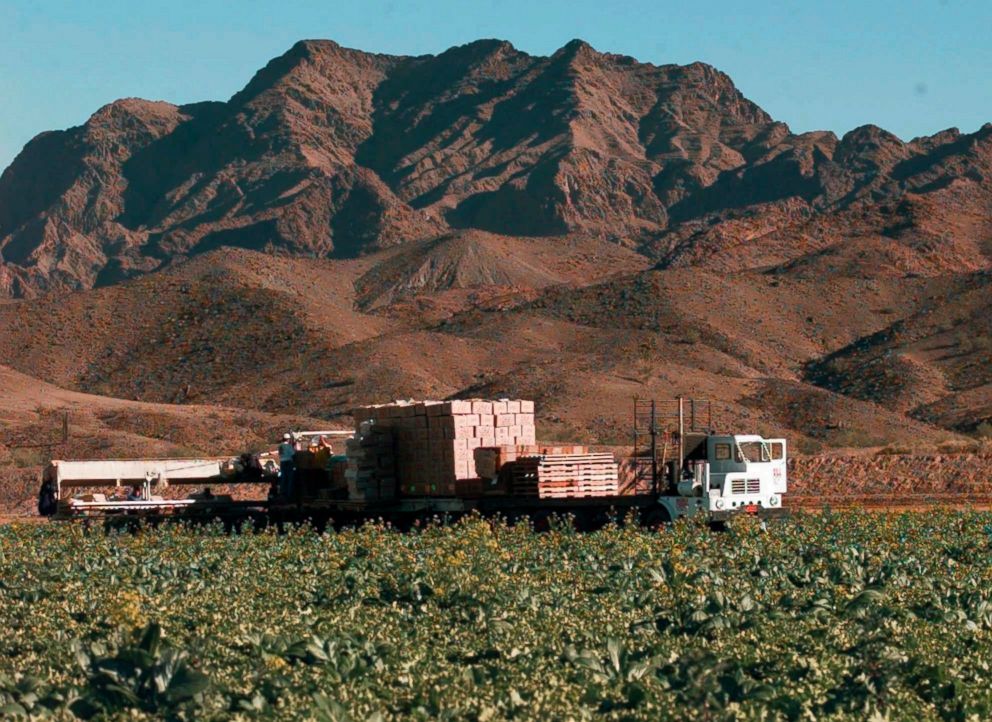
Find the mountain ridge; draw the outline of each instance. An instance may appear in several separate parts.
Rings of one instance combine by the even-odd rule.
[[[433,55],[405,56],[366,53],[326,40],[302,40],[263,67],[230,100],[181,105],[130,98],[104,105],[81,126],[37,135],[0,176],[0,296],[20,299],[51,291],[92,288],[146,273],[223,245],[317,257],[351,257],[411,241],[437,239],[454,230],[477,230],[517,237],[591,235],[628,246],[663,264],[678,247],[697,244],[693,223],[719,227],[739,213],[771,204],[808,206],[808,214],[823,216],[858,205],[900,200],[907,191],[929,193],[957,182],[975,184],[985,196],[992,177],[991,123],[971,135],[952,129],[906,142],[875,126],[865,125],[838,137],[827,130],[796,134],[743,95],[726,74],[704,63],[656,65],[599,51],[576,39],[549,56],[532,56],[501,40],[486,38]]]

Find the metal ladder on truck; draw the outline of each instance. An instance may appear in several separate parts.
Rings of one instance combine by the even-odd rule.
[[[636,488],[656,495],[664,493],[666,466],[669,462],[675,463],[675,479],[680,478],[685,455],[684,442],[686,433],[713,433],[712,402],[677,397],[675,409],[668,412],[662,411],[655,399],[644,399],[634,396],[633,436],[633,452],[632,459]]]

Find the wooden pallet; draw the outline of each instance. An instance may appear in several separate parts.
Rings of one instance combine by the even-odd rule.
[[[550,481],[545,480],[537,481],[531,481],[513,484],[514,488],[527,489],[548,488],[546,489],[604,486],[620,486],[616,478],[606,478],[602,479],[574,479]]]
[[[607,496],[617,496],[617,487],[604,487],[597,489],[576,489],[558,490],[554,491],[550,490],[541,490],[537,493],[538,498],[587,498]]]
[[[513,485],[518,488],[535,487],[553,488],[556,487],[570,487],[582,485],[586,486],[603,485],[619,485],[618,478],[605,476],[598,478],[578,478],[574,477],[559,479],[515,479]]]
[[[546,481],[581,479],[587,478],[594,479],[617,480],[619,476],[616,471],[606,468],[599,469],[589,468],[584,469],[557,471],[548,471],[541,469],[534,473],[514,474],[519,478],[529,478],[537,480]]]
[[[546,455],[524,456],[518,457],[517,462],[539,463],[546,466],[573,465],[587,463],[607,463],[614,464],[615,462],[613,455],[608,453],[595,453],[597,454],[567,455]]]
[[[618,467],[612,455],[607,453],[586,453],[531,456],[518,459],[510,465],[513,492],[522,496],[536,496],[540,498],[573,498],[618,495],[619,479]]]

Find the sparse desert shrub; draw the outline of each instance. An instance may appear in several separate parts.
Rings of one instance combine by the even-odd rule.
[[[47,449],[39,447],[31,448],[22,448],[14,447],[10,452],[10,457],[14,465],[18,468],[26,468],[44,465],[48,459]]]
[[[822,442],[816,440],[809,437],[801,437],[795,445],[796,450],[801,454],[806,455],[814,455],[819,453],[824,449]]]
[[[985,335],[978,335],[973,338],[972,345],[973,349],[979,351],[988,351],[992,350],[992,337]]]
[[[981,446],[977,441],[953,439],[940,442],[936,447],[938,452],[944,454],[970,454],[977,453],[981,450]]]
[[[841,447],[864,448],[886,445],[887,441],[874,436],[865,430],[857,428],[844,428],[830,431],[828,442],[830,446]]]

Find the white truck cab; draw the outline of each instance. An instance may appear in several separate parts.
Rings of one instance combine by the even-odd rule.
[[[746,512],[764,516],[778,515],[782,508],[782,496],[787,490],[787,448],[785,439],[766,439],[757,435],[713,435],[696,435],[687,452],[678,477],[659,498],[659,502],[667,511],[671,519],[705,513],[715,520],[725,519],[735,513]]]

